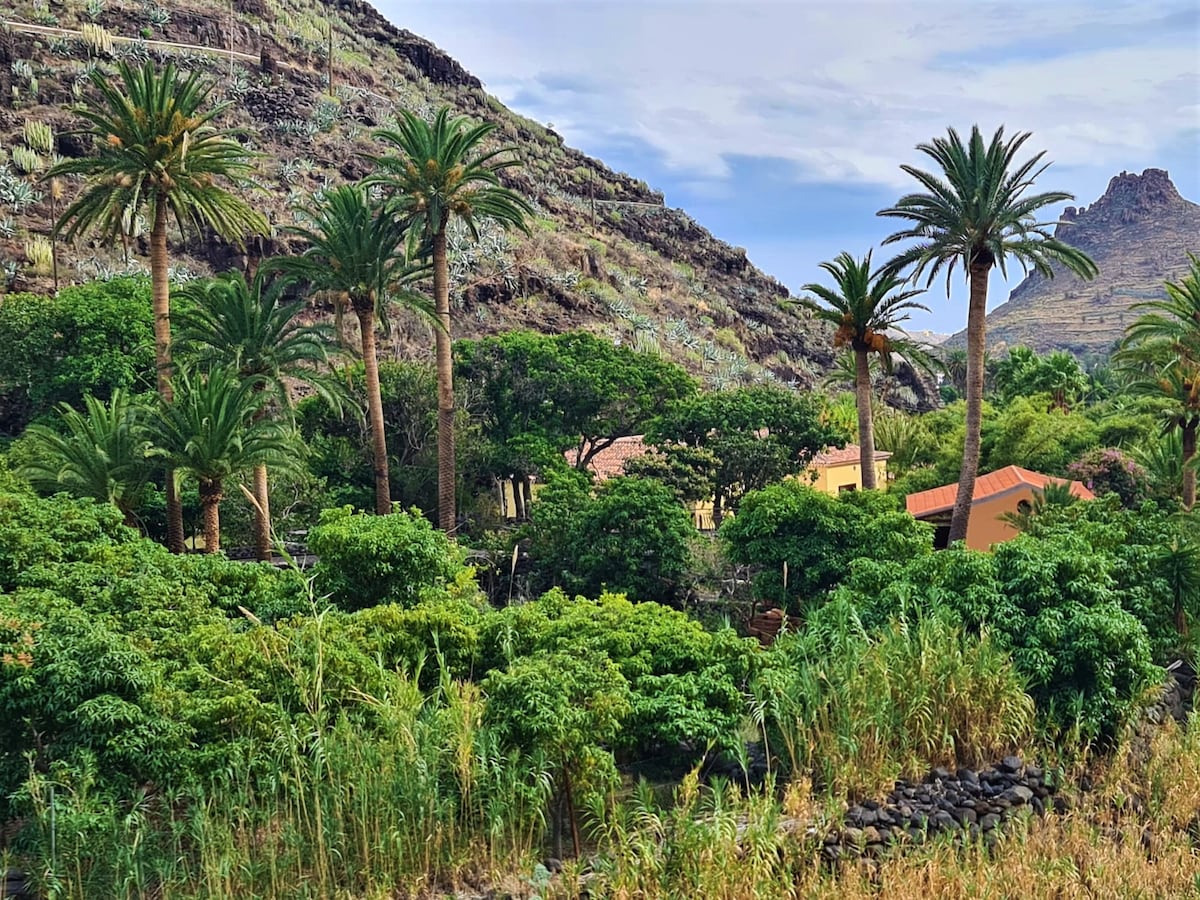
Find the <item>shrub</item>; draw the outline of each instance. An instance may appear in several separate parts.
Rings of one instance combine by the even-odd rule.
[[[442,532],[438,531],[415,509],[386,516],[355,515],[350,507],[322,511],[319,525],[309,533],[309,547],[319,558],[315,571],[317,589],[345,610],[354,610],[390,602],[412,607],[419,599],[423,590],[453,580],[462,568],[461,553]]]
[[[980,765],[1023,747],[1032,735],[1034,706],[1009,656],[987,635],[977,638],[965,633],[945,611],[891,623],[875,634],[867,635],[849,604],[839,600],[821,609],[805,634],[782,637],[766,655],[753,687],[760,719],[773,737],[767,744],[797,774],[810,774],[831,791],[870,795],[887,789],[898,776],[919,777],[933,765]]]
[[[570,591],[596,596],[605,590],[626,593],[637,600],[671,602],[679,598],[690,558],[690,542],[696,533],[689,514],[679,503],[673,490],[660,482],[638,477],[617,477],[602,483],[591,496],[576,477],[561,474],[542,491],[533,505],[530,554],[539,570],[543,584],[561,586]]]
[[[1089,450],[1067,467],[1067,477],[1082,482],[1098,496],[1110,493],[1116,494],[1125,507],[1139,506],[1150,494],[1149,478],[1144,468],[1117,448],[1108,447]]]
[[[851,561],[859,557],[900,560],[929,554],[933,547],[930,527],[897,510],[895,499],[875,492],[854,492],[834,497],[790,479],[746,496],[737,517],[723,524],[720,534],[730,560],[759,567],[754,583],[759,596],[796,611],[835,585],[846,575]]]

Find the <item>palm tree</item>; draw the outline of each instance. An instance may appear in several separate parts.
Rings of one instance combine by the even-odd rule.
[[[88,497],[113,504],[122,514],[127,525],[137,528],[136,509],[143,500],[151,469],[146,457],[148,444],[142,425],[144,411],[123,389],[117,388],[107,404],[90,395],[84,397],[86,415],[64,403],[59,406],[59,418],[65,434],[45,424],[32,424],[24,431],[34,460],[19,469],[17,473],[42,493],[66,492],[77,497]]]
[[[176,374],[173,400],[160,403],[159,414],[146,422],[146,433],[153,447],[151,454],[167,459],[175,478],[189,474],[198,480],[206,553],[216,553],[220,546],[219,506],[224,497],[224,480],[265,464],[286,468],[293,467],[300,448],[291,431],[277,420],[259,416],[267,398],[256,379],[242,379],[233,369],[219,368],[195,379],[182,371]]]
[[[810,300],[803,302],[816,316],[837,326],[834,347],[849,346],[854,353],[856,398],[861,469],[864,489],[876,489],[875,454],[871,389],[870,354],[875,353],[886,370],[890,367],[897,340],[886,333],[908,319],[908,310],[927,308],[910,300],[924,291],[918,290],[899,290],[906,280],[888,265],[871,272],[871,251],[860,261],[844,251],[831,262],[820,264],[832,277],[837,287],[832,288],[813,283],[804,285],[803,290],[813,293],[825,306]]]
[[[180,292],[192,302],[177,315],[179,343],[187,349],[187,358],[193,366],[206,370],[224,366],[232,368],[240,377],[254,380],[257,390],[266,393],[267,404],[260,409],[260,416],[276,410],[292,410],[290,383],[305,384],[338,410],[344,393],[338,381],[320,370],[329,362],[329,349],[335,332],[328,324],[305,325],[299,321],[304,302],[285,303],[281,284],[266,287],[260,277],[248,284],[242,273],[226,273],[216,278],[192,281]],[[260,560],[272,559],[268,473],[265,463],[254,468],[255,527],[256,549]]]
[[[432,307],[403,288],[427,272],[427,267],[411,264],[404,251],[407,232],[405,225],[382,206],[371,201],[363,185],[345,185],[326,191],[300,212],[308,224],[287,227],[287,231],[303,239],[309,245],[301,256],[274,258],[263,263],[263,271],[279,271],[287,278],[303,281],[316,291],[333,297],[339,316],[346,306],[355,314],[359,325],[366,383],[368,423],[371,432],[377,515],[391,513],[389,466],[379,376],[375,329],[377,321],[387,330],[389,303],[399,301],[432,316]]]
[[[207,104],[216,82],[203,80],[197,72],[182,77],[171,62],[161,69],[148,61],[139,70],[122,61],[117,67],[118,87],[99,69],[90,74],[101,101],[75,110],[87,126],[73,133],[91,136],[97,145],[95,155],[64,161],[52,168],[44,177],[80,176],[85,180],[82,192],[55,223],[54,237],[64,230],[68,240],[83,232],[97,231],[102,239],[126,241],[140,212],[148,207],[151,215],[150,254],[158,390],[164,401],[171,401],[171,339],[167,233],[171,217],[182,230],[189,224],[239,243],[249,234],[268,230],[264,216],[220,184],[225,181],[236,188],[252,173],[251,157],[238,141],[212,124],[230,103]],[[168,545],[175,553],[183,550],[182,512],[172,477],[167,477]]]
[[[480,145],[496,126],[489,124],[473,124],[464,117],[451,118],[449,107],[442,107],[430,124],[406,110],[396,128],[378,131],[375,135],[397,154],[376,159],[380,171],[371,179],[387,188],[396,213],[411,223],[410,241],[415,249],[420,243],[432,255],[435,311],[439,327],[436,332],[436,361],[438,380],[438,487],[439,527],[448,533],[454,530],[456,511],[453,371],[446,230],[452,218],[461,219],[474,239],[478,239],[478,223],[488,220],[527,232],[525,217],[533,212],[529,204],[515,192],[500,185],[499,172],[518,163],[507,146],[480,153]]]
[[[1007,260],[1011,255],[1025,271],[1032,269],[1048,279],[1054,276],[1052,262],[1058,262],[1082,278],[1094,277],[1098,268],[1088,255],[1056,238],[1050,230],[1052,223],[1037,223],[1034,214],[1052,204],[1074,198],[1066,192],[1026,193],[1050,163],[1040,165],[1044,150],[1019,165],[1014,158],[1030,136],[1026,131],[1006,140],[1001,126],[988,143],[975,125],[966,145],[955,130],[916,148],[936,162],[941,172],[931,173],[904,164],[901,168],[919,182],[926,191],[903,196],[893,207],[882,210],[878,215],[908,220],[912,226],[887,237],[884,244],[913,239],[918,243],[901,253],[893,263],[898,270],[914,264],[914,280],[928,271],[928,286],[945,267],[948,287],[956,265],[961,263],[969,280],[967,343],[968,347],[966,433],[963,461],[949,535],[951,541],[965,539],[980,456],[980,434],[984,388],[985,321],[989,275],[995,266],[1007,277]]]
[[[1200,258],[1189,253],[1189,271],[1177,282],[1166,282],[1164,298],[1137,304],[1132,308],[1146,311],[1126,329],[1126,336],[1115,357],[1126,373],[1131,375],[1130,387],[1134,392],[1164,398],[1170,403],[1167,413],[1167,428],[1180,430],[1182,440],[1183,505],[1191,511],[1196,497],[1196,466],[1192,463],[1197,451],[1197,432],[1200,427]]]

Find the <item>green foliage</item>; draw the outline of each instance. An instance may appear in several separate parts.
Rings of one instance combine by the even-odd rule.
[[[629,686],[629,711],[612,743],[626,756],[655,748],[672,753],[685,746],[694,759],[710,745],[727,748],[737,740],[743,711],[742,689],[748,677],[755,645],[738,637],[730,627],[711,633],[685,614],[654,603],[632,603],[622,595],[602,594],[597,600],[571,599],[556,589],[533,603],[507,608],[484,622],[481,642],[484,668],[493,670],[515,660],[558,653],[582,656],[600,656],[616,665]]]
[[[309,533],[309,549],[320,557],[315,573],[318,591],[342,608],[352,610],[391,602],[410,607],[419,600],[423,590],[454,581],[462,567],[461,557],[446,536],[437,530],[415,509],[384,516],[355,515],[351,507],[323,511],[319,525]]]
[[[1144,690],[1158,678],[1145,625],[1121,606],[1122,594],[1112,574],[1117,567],[1113,557],[1090,545],[1082,536],[1056,524],[1055,530],[1035,538],[1027,535],[997,546],[991,555],[956,548],[905,564],[858,560],[835,596],[856,606],[869,627],[881,627],[894,616],[911,618],[919,611],[948,607],[972,634],[988,633],[1013,659],[1051,734],[1073,734],[1087,741],[1110,742],[1138,708]]]
[[[583,331],[553,336],[517,331],[475,342],[465,340],[456,344],[457,376],[470,382],[488,444],[487,467],[499,477],[536,474],[559,461],[563,452],[575,448],[573,463],[581,470],[615,438],[642,433],[664,406],[695,395],[695,383],[682,368],[655,355],[640,352]]]
[[[769,737],[768,744],[795,774],[810,774],[831,793],[872,796],[888,789],[898,777],[920,778],[932,765],[981,765],[1026,746],[1033,734],[1034,706],[1013,663],[993,639],[965,634],[952,618],[935,610],[907,621],[897,620],[868,635],[850,607],[843,599],[820,609],[804,633],[781,638],[765,656],[753,686],[758,718]]]
[[[852,561],[863,556],[876,560],[901,560],[927,556],[932,550],[931,527],[898,510],[894,498],[873,492],[853,492],[834,497],[790,479],[746,496],[737,517],[722,525],[721,538],[731,561],[756,566],[755,590],[758,595],[793,611],[812,603],[846,576]]]
[[[1098,438],[1095,426],[1088,418],[1078,414],[1063,413],[1056,406],[1047,410],[1045,402],[1019,396],[983,427],[985,469],[992,470],[1011,465],[1017,465],[1042,473],[1061,476],[1066,474],[1067,466],[1082,453],[1096,445]]]
[[[1019,397],[1032,397],[1038,394],[1049,394],[1055,407],[1066,410],[1080,400],[1089,387],[1089,380],[1075,356],[1063,351],[1055,351],[1042,357],[1025,347],[1013,347],[1008,356],[996,364],[992,388],[1002,403],[1007,404]]]
[[[604,590],[627,593],[638,600],[670,602],[679,597],[690,557],[689,544],[695,533],[690,517],[670,487],[652,480],[625,476],[607,480],[591,495],[577,479],[559,476],[540,491],[532,510],[530,554],[546,585],[559,585],[570,591],[595,595]]]
[[[845,444],[845,434],[825,423],[818,401],[811,396],[772,385],[757,385],[733,390],[701,393],[672,404],[647,434],[650,443],[657,445],[675,442],[709,450],[719,460],[714,476],[717,509],[736,510],[745,492],[759,489],[788,475],[802,471],[815,453],[831,445]]]
[[[55,298],[23,294],[9,294],[0,305],[0,332],[5,333],[5,352],[0,355],[0,433],[19,434],[26,423],[49,413],[58,402],[80,407],[85,393],[106,401],[117,388],[132,390],[153,385],[154,369],[153,328],[148,280],[137,278],[123,278],[63,288]]]

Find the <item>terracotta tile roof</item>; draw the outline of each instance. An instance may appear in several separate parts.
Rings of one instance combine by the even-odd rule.
[[[1094,494],[1080,482],[1062,479],[1035,472],[1013,465],[978,477],[975,483],[972,503],[977,503],[1023,486],[1042,491],[1048,484],[1068,483],[1072,494],[1080,499],[1087,500],[1094,499]],[[955,483],[908,495],[906,499],[907,511],[915,517],[919,518],[953,509],[959,485]]]
[[[860,446],[856,444],[847,444],[843,449],[827,448],[813,457],[812,466],[835,466],[858,463],[860,459]],[[893,455],[889,452],[876,450],[874,456],[875,461],[880,461],[889,459]]]
[[[642,456],[649,452],[649,447],[644,443],[642,434],[617,438],[613,444],[600,451],[592,458],[587,467],[600,481],[624,474],[624,467],[627,460]],[[563,452],[569,465],[575,466],[578,458],[578,450],[574,449]]]

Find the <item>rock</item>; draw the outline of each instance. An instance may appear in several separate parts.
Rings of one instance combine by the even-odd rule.
[[[552,873],[561,873],[563,866],[562,861],[554,857],[548,857],[543,864],[548,871]]]
[[[953,817],[948,813],[940,809],[932,815],[929,826],[931,830],[944,831],[954,828],[956,823]]]
[[[978,787],[980,783],[978,774],[973,771],[968,769],[961,768],[957,770],[956,776],[959,782],[965,785],[973,787]]]
[[[960,807],[955,809],[953,814],[959,823],[965,827],[973,825],[977,822],[977,813],[972,809],[964,807]]]
[[[1009,800],[1014,806],[1030,802],[1033,798],[1033,792],[1028,788],[1023,785],[1016,785],[1003,794],[1002,797]]]
[[[878,829],[872,826],[868,826],[862,830],[862,838],[867,845],[881,843],[883,840],[881,833]]]
[[[1000,816],[994,813],[990,813],[981,817],[978,823],[982,830],[989,831],[997,826],[1001,820]]]
[[[845,846],[862,846],[864,843],[864,834],[863,830],[853,827],[846,827],[842,833],[842,844]]]
[[[950,781],[951,775],[947,768],[939,766],[934,768],[930,773],[926,780],[928,782]]]
[[[1017,773],[1021,771],[1024,764],[1020,757],[1011,755],[1003,758],[998,767],[1000,771],[1008,773]]]

